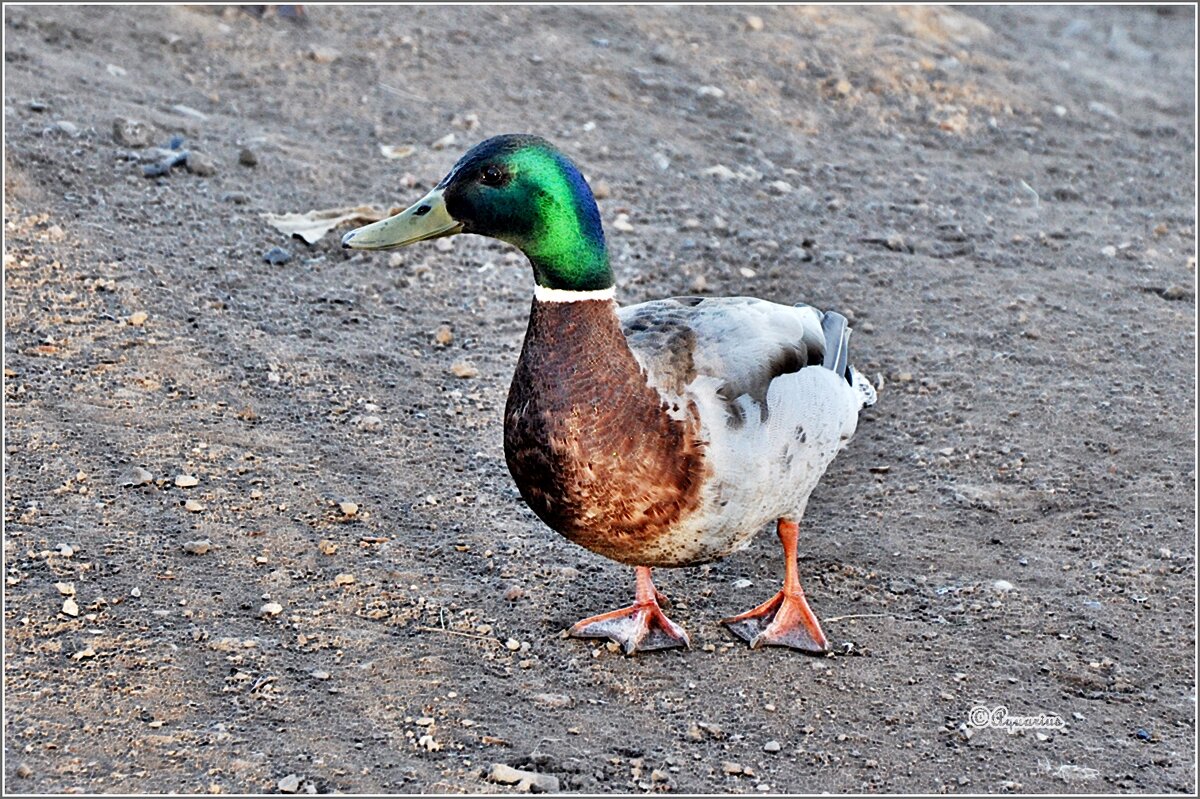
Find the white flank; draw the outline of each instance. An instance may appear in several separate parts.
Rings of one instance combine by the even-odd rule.
[[[615,285],[604,289],[587,291],[577,291],[556,289],[535,285],[535,297],[538,301],[560,303],[590,301],[602,301],[615,299]]]

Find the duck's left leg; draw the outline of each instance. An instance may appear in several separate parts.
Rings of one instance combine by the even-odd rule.
[[[635,568],[636,582],[635,603],[629,607],[583,619],[570,628],[569,636],[585,638],[607,638],[621,645],[626,655],[631,655],[635,652],[676,647],[690,647],[690,641],[685,631],[665,616],[660,607],[660,601],[665,603],[665,598],[654,588],[649,567],[641,566]]]
[[[822,654],[829,651],[829,645],[816,616],[808,606],[798,578],[797,551],[798,523],[781,517],[777,524],[777,531],[785,555],[785,577],[782,589],[770,600],[747,612],[721,621],[736,635],[749,643],[751,648],[767,645],[785,646],[816,654]]]

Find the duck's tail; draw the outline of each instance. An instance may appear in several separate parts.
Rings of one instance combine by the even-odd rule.
[[[848,344],[851,331],[846,317],[834,311],[825,311],[822,315],[822,328],[825,338],[825,349],[823,366],[845,377],[847,381],[862,397],[862,407],[867,407],[875,404],[877,396],[874,386],[848,363]]]

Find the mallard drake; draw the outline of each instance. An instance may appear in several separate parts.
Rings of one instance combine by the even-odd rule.
[[[572,161],[548,142],[531,135],[502,135],[483,141],[464,155],[434,189],[402,213],[345,234],[343,247],[378,251],[463,232],[489,236],[518,247],[531,262],[535,285],[528,327],[503,416],[506,463],[527,505],[551,528],[591,551],[635,568],[636,586],[634,605],[579,621],[569,631],[572,636],[609,638],[633,652],[689,645],[688,634],[663,613],[665,598],[653,587],[651,567],[690,567],[717,560],[744,546],[765,524],[775,521],[785,560],[784,586],[771,600],[722,622],[751,646],[778,645],[821,654],[829,650],[827,639],[800,586],[797,561],[798,524],[817,481],[855,431],[860,409],[875,402],[875,389],[846,362],[849,330],[845,316],[804,305],[787,306],[757,299],[681,297],[618,307],[600,215],[588,184]]]

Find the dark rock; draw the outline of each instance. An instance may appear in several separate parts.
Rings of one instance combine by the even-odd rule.
[[[285,249],[275,246],[263,254],[263,260],[268,263],[274,265],[280,265],[288,263],[292,258],[291,253]]]
[[[240,164],[244,166],[251,167],[256,166],[259,162],[257,154],[252,150],[248,148],[241,148],[238,159]]]

